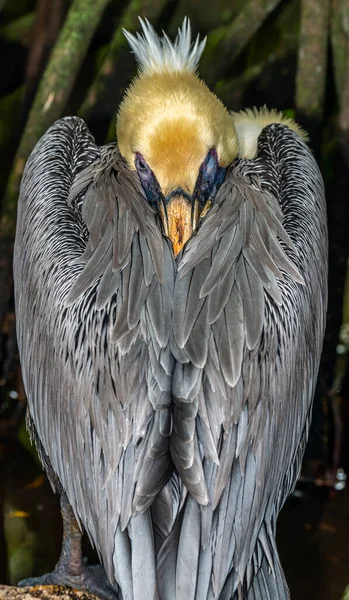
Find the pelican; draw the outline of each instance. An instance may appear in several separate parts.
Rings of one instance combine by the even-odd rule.
[[[61,494],[64,531],[62,555],[53,573],[28,582],[61,583],[94,591],[102,597],[131,600],[286,600],[289,596],[275,541],[276,518],[298,477],[308,430],[324,330],[327,266],[326,212],[322,179],[303,132],[295,123],[273,110],[247,110],[232,115],[196,73],[206,41],[192,40],[189,21],[185,19],[175,41],[157,35],[149,22],[141,20],[142,34],[125,33],[140,70],[128,89],[117,113],[117,142],[98,148],[85,122],[76,116],[59,119],[38,142],[27,163],[20,192],[14,262],[18,341],[28,404],[28,427],[54,489]],[[98,552],[106,575],[82,565],[80,544],[82,531],[86,531]]]

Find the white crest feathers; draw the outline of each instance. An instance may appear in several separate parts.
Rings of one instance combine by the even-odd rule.
[[[173,43],[164,32],[162,37],[158,36],[154,29],[147,19],[139,19],[142,27],[143,33],[137,33],[134,35],[124,29],[123,32],[132,50],[136,57],[140,71],[144,73],[179,72],[186,71],[195,73],[206,43],[206,38],[200,42],[199,34],[193,44],[191,38],[191,28],[189,19],[185,17],[181,28],[178,29],[178,35]]]

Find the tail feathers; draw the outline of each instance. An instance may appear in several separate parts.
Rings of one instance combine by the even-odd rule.
[[[117,525],[113,557],[115,580],[120,589],[120,598],[123,600],[154,600],[158,598],[156,578],[156,562],[154,541],[150,510],[148,509],[143,513],[132,517],[127,528],[123,532],[120,523]]]
[[[243,582],[239,581],[239,576],[237,571],[233,568],[226,580],[224,587],[219,595],[218,600],[290,600],[289,592],[283,571],[277,551],[274,537],[271,533],[268,537],[270,544],[270,550],[267,555],[263,548],[266,545],[258,540],[255,551],[245,573]]]
[[[212,515],[208,507],[201,506],[185,487],[180,477],[175,472],[158,495],[150,508],[141,513],[134,513],[124,530],[120,521],[117,525],[113,558],[115,579],[120,589],[120,600],[289,600],[289,593],[275,544],[274,529],[269,523],[263,523],[259,531],[253,554],[242,569],[237,556],[231,547],[230,521],[223,506],[224,517],[222,526],[215,511]],[[217,464],[204,469],[209,481],[217,470]],[[230,495],[226,492],[221,502],[231,500]],[[219,557],[218,561],[214,558],[217,552]]]
[[[156,562],[152,523],[149,509],[143,513],[136,516],[131,519],[131,527],[130,535],[132,542],[132,564],[133,594],[134,600],[154,600],[157,594],[156,571]]]
[[[247,592],[247,595],[241,596],[241,600],[268,600],[289,600],[290,597],[289,592],[281,565],[278,556],[275,556],[274,565],[274,572],[272,572],[266,559],[264,557],[261,567],[252,580],[251,585]],[[234,600],[240,600],[239,596],[234,596]]]
[[[194,497],[188,496],[179,539],[176,568],[176,598],[190,600],[195,600],[196,595],[197,577],[201,540],[201,517],[200,508]]]
[[[166,539],[162,546],[157,558],[157,576],[159,597],[163,600],[174,600],[176,597],[176,569],[177,553],[182,522],[180,517],[175,524],[171,532]]]
[[[121,596],[123,600],[133,600],[132,571],[131,560],[131,549],[130,542],[127,530],[122,531],[119,523],[116,532],[113,559],[115,579],[121,591]]]
[[[160,600],[196,600],[196,593],[198,568],[201,545],[201,516],[200,507],[194,498],[189,495],[185,496],[182,492],[181,502],[185,501],[185,509],[179,513],[173,524],[172,529],[159,550],[157,558],[157,577]]]

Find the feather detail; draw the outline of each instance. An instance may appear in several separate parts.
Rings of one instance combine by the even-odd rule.
[[[202,53],[205,47],[206,42],[206,38],[200,42],[198,36],[193,44],[191,40],[191,28],[189,19],[185,17],[182,26],[178,31],[178,35],[173,44],[165,33],[162,38],[158,37],[154,29],[147,19],[143,19],[139,18],[143,33],[134,35],[123,29],[123,32],[128,42],[138,61],[139,69],[142,73],[154,73],[186,71],[195,73]]]
[[[155,598],[156,594],[156,585],[155,556],[151,519],[149,510],[134,517],[131,522],[132,558],[133,592],[133,600],[142,600],[145,598]]]
[[[195,600],[196,582],[200,548],[201,534],[200,509],[196,501],[190,496],[187,501],[179,539],[176,569],[176,597],[181,598],[186,598],[186,600]]]

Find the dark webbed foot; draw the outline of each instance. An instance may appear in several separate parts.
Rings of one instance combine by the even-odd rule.
[[[61,585],[88,592],[97,596],[104,600],[116,600],[118,596],[117,592],[113,589],[108,580],[104,569],[101,565],[87,566],[83,563],[81,551],[81,543],[82,533],[67,499],[63,494],[61,497],[61,509],[63,521],[63,539],[61,555],[57,564],[53,572],[37,577],[29,578],[21,581],[18,585],[21,587],[32,587],[40,585]]]

